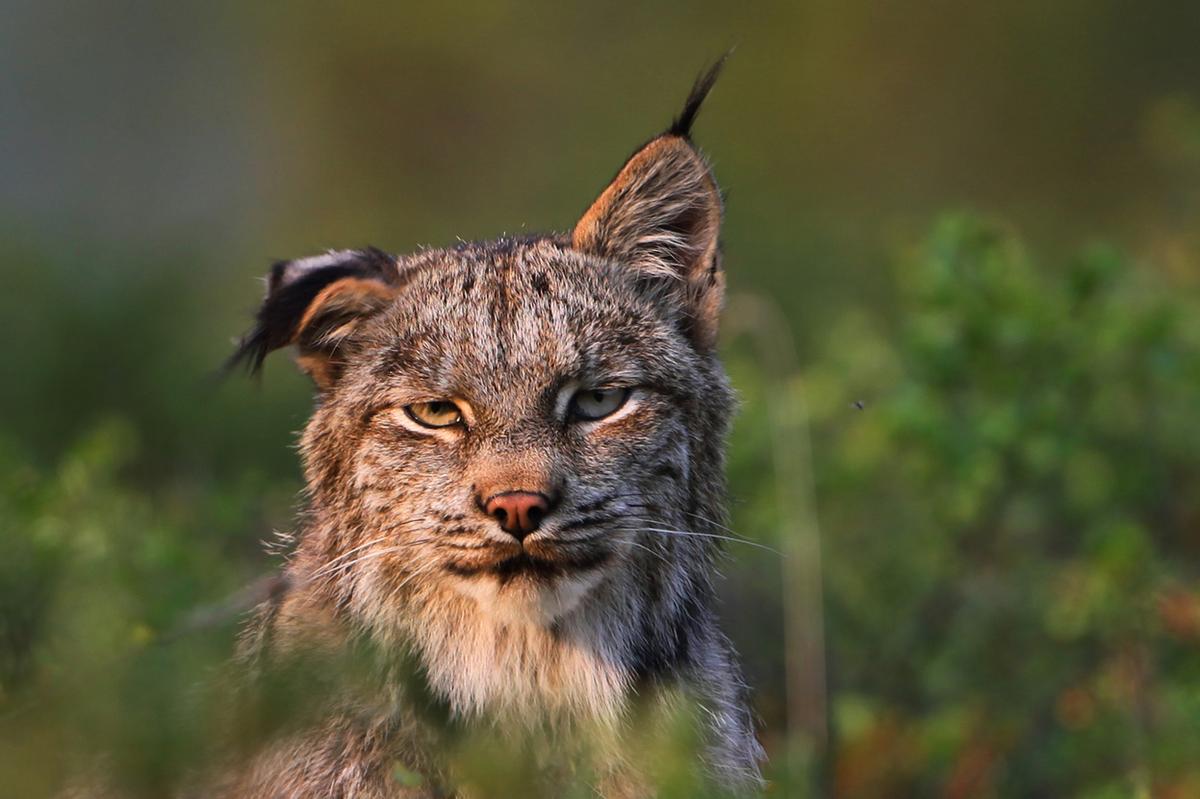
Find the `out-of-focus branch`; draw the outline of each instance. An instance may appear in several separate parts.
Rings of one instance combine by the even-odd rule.
[[[801,372],[790,330],[778,306],[764,296],[741,294],[732,297],[726,315],[727,328],[733,336],[745,336],[754,346],[767,382],[765,400],[774,435],[772,453],[781,526],[781,547],[787,557],[781,558],[785,640],[789,772],[796,776],[803,774],[808,764],[825,753],[828,736],[821,541],[817,517],[808,410],[802,393],[792,389]]]

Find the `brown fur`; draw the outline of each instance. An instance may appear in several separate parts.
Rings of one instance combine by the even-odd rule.
[[[316,642],[330,652],[365,641],[380,652],[411,652],[428,691],[456,724],[518,732],[558,730],[544,741],[558,747],[586,733],[605,743],[596,785],[609,796],[637,794],[636,757],[620,751],[639,706],[685,704],[700,711],[706,768],[716,782],[739,789],[757,786],[759,757],[740,673],[714,615],[713,566],[726,517],[722,455],[733,399],[714,348],[725,280],[717,246],[722,201],[708,166],[686,135],[702,91],[673,130],[638,149],[568,236],[507,239],[391,258],[375,251],[338,252],[276,266],[258,326],[240,353],[256,361],[281,343],[293,342],[321,394],[301,441],[308,495],[307,515],[286,568],[291,591],[262,613],[247,637],[246,658],[262,668]],[[406,708],[409,695],[386,667],[377,672],[375,702],[344,698],[330,703],[325,720],[285,737],[224,777],[225,793],[246,796],[434,796],[433,787],[405,795],[387,766],[399,757],[439,780],[443,763],[434,736]],[[518,543],[483,512],[483,498],[507,491],[540,492],[556,502],[537,532]],[[626,403],[604,420],[580,421],[569,413],[576,389],[628,387]],[[462,409],[463,425],[429,430],[413,421],[407,405],[451,399]]]

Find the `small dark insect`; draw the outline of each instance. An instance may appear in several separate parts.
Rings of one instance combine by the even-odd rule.
[[[857,400],[852,403],[852,407],[856,408],[856,409],[861,411],[865,409],[865,403],[861,400]]]

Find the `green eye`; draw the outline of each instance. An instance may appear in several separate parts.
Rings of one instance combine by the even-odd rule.
[[[452,400],[435,400],[426,402],[415,403],[405,407],[405,411],[409,417],[421,425],[430,428],[443,428],[452,426],[462,423],[463,419],[460,409]]]
[[[609,416],[623,406],[631,393],[629,388],[604,388],[602,389],[587,389],[579,391],[572,397],[570,404],[570,416],[575,419],[588,420],[597,420]]]

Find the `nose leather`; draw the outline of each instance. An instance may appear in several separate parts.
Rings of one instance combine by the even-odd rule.
[[[551,507],[550,498],[540,492],[517,491],[509,491],[494,495],[483,503],[484,512],[495,519],[503,530],[520,540],[538,529]]]

